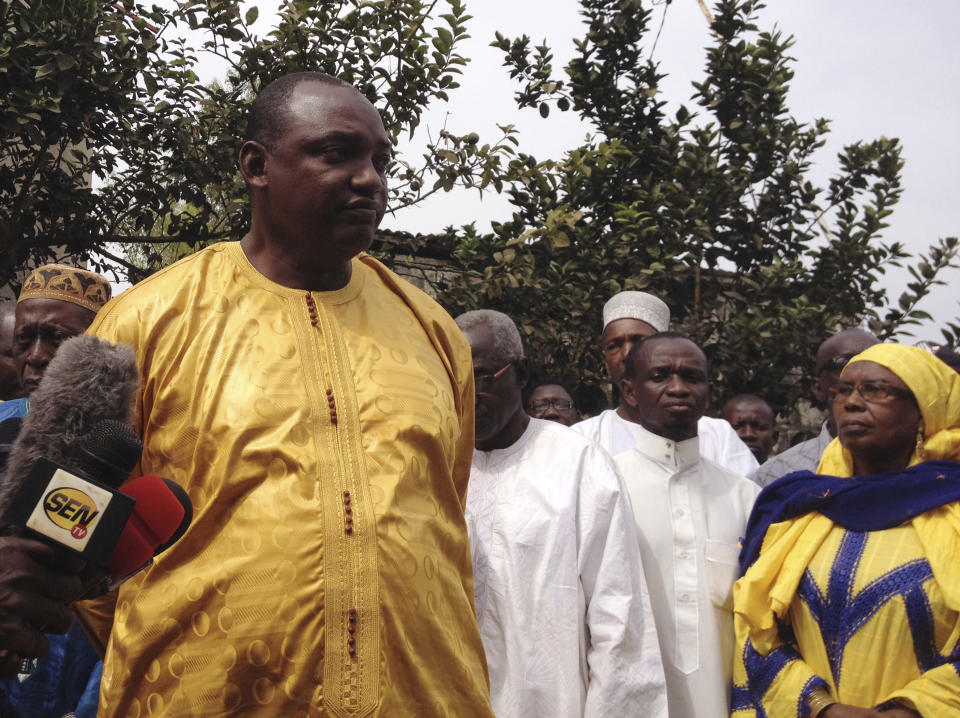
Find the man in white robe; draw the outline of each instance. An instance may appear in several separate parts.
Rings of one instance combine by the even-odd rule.
[[[632,502],[665,671],[670,715],[685,718],[724,718],[728,717],[734,643],[732,588],[737,577],[740,543],[752,505],[760,487],[701,456],[697,422],[710,399],[707,359],[691,340],[673,333],[661,333],[637,343],[628,356],[625,377],[621,385],[623,400],[641,417],[634,448],[615,458]]]
[[[601,337],[601,350],[605,366],[613,384],[618,388],[623,375],[625,359],[632,346],[645,337],[669,330],[670,310],[662,300],[648,293],[636,291],[624,291],[609,299],[603,310],[603,329]],[[758,463],[750,450],[726,420],[703,416],[699,423],[700,448],[702,455],[738,474],[747,476],[757,469]],[[632,448],[637,434],[638,420],[628,405],[621,401],[618,407],[576,424],[571,428],[598,443],[613,457]]]
[[[611,716],[666,717],[664,676],[629,503],[612,459],[598,446],[557,423],[528,417],[520,397],[527,378],[520,335],[508,316],[485,309],[461,315],[457,321],[472,346],[476,394],[475,450],[467,496],[466,515],[473,556],[478,619],[490,673],[492,705],[498,718],[606,718]]]

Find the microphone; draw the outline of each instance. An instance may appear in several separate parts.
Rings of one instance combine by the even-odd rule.
[[[85,440],[98,441],[90,433],[101,421],[108,420],[124,425],[132,424],[136,391],[139,381],[139,374],[133,350],[127,346],[110,344],[90,335],[79,335],[63,342],[49,363],[37,388],[30,396],[30,409],[12,446],[0,490],[0,515],[6,511],[14,496],[24,485],[38,461],[44,459],[68,470],[77,460],[76,453]],[[101,480],[110,480],[116,487],[126,476],[117,479],[114,473],[109,477],[94,477]],[[102,443],[88,452],[96,454],[105,450]],[[137,439],[138,457],[126,471],[132,471],[139,458],[139,439]],[[107,459],[120,469],[118,459]],[[80,460],[88,459],[80,449]]]
[[[4,511],[3,518],[9,524],[29,530],[33,533],[79,554],[90,564],[88,574],[101,574],[107,570],[109,560],[129,518],[134,510],[136,498],[115,490],[139,463],[142,446],[140,440],[129,426],[115,420],[107,419],[99,422],[73,446],[66,447],[59,463],[42,456],[35,461],[26,479],[16,490]],[[10,460],[12,464],[19,442],[19,437]],[[143,560],[150,560],[151,552]]]
[[[105,570],[114,547],[136,501],[115,490],[137,466],[143,445],[130,426],[134,413],[134,400],[140,376],[132,348],[103,341],[90,335],[80,335],[64,341],[50,361],[36,390],[31,394],[29,410],[12,445],[0,489],[0,513],[6,522],[33,532],[82,555],[92,565]]]
[[[145,475],[127,482],[119,490],[136,501],[133,512],[128,520],[109,560],[109,571],[114,580],[111,589],[151,563],[153,557],[163,552],[181,538],[192,521],[192,503],[183,488],[171,480],[152,475]]]

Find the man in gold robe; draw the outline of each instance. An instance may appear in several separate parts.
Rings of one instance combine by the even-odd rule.
[[[101,338],[134,346],[142,373],[137,426],[145,444],[140,471],[169,477],[185,487],[194,505],[194,522],[181,540],[117,592],[81,608],[83,619],[106,651],[100,703],[101,716],[491,716],[487,672],[473,604],[472,568],[463,511],[473,445],[474,397],[470,348],[451,319],[437,304],[364,253],[384,212],[391,146],[376,109],[353,88],[318,72],[283,76],[262,91],[252,107],[239,164],[250,191],[251,231],[238,242],[213,245],[165,269],[118,297],[101,312],[91,330]]]

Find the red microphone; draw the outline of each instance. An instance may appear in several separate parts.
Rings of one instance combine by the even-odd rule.
[[[171,480],[152,475],[144,475],[122,485],[118,490],[136,501],[132,512],[118,540],[108,564],[114,586],[149,565],[154,557],[168,548],[184,534],[192,520],[192,504],[184,489]]]

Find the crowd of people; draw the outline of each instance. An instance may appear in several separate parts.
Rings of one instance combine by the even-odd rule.
[[[244,237],[200,250],[111,300],[109,283],[97,274],[57,264],[33,269],[17,299],[0,306],[0,456],[17,440],[6,420],[22,420],[59,344],[82,331],[133,348],[142,377],[134,409],[144,452],[135,473],[163,475],[184,487],[193,505],[193,522],[180,540],[104,597],[78,602],[80,561],[22,531],[3,525],[0,549],[0,716],[337,716],[783,718],[960,717],[960,380],[949,352],[882,342],[858,327],[838,331],[813,352],[813,397],[827,412],[819,435],[778,453],[777,413],[760,397],[741,393],[713,417],[709,358],[692,339],[671,330],[668,298],[627,290],[607,301],[596,341],[617,405],[594,416],[582,416],[565,378],[532,376],[531,359],[510,316],[485,308],[450,318],[439,305],[365,253],[385,210],[390,143],[376,109],[354,88],[320,73],[295,73],[265,86],[252,105],[238,162],[250,194],[251,228]]]

